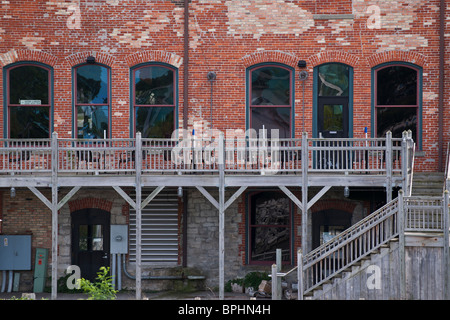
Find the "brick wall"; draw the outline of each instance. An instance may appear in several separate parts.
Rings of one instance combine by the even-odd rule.
[[[299,59],[308,61],[307,70],[312,74],[313,67],[325,62],[336,61],[350,64],[354,69],[354,137],[363,136],[363,127],[371,127],[370,69],[379,63],[399,60],[411,62],[423,67],[423,157],[416,159],[416,170],[437,170],[437,159],[438,55],[439,1],[401,0],[387,2],[382,0],[310,1],[279,0],[275,1],[250,1],[192,0],[190,4],[190,24],[189,125],[210,113],[210,87],[205,75],[209,71],[217,71],[213,100],[213,126],[220,129],[235,128],[245,129],[245,68],[260,62],[276,61],[294,67]],[[55,80],[54,103],[54,124],[61,137],[72,136],[71,68],[92,55],[100,62],[112,67],[112,137],[129,137],[129,67],[148,61],[164,62],[179,68],[179,124],[183,122],[183,36],[184,10],[182,1],[139,1],[119,0],[97,1],[84,0],[22,1],[2,1],[0,5],[0,65],[5,66],[14,62],[27,60],[43,62],[53,67]],[[300,137],[301,123],[302,90],[300,81],[296,81],[295,90],[296,115],[295,122],[296,135]],[[312,131],[312,76],[306,82],[306,130]],[[447,93],[446,98],[447,110],[449,98]],[[0,131],[4,124],[0,120]],[[373,27],[378,22],[379,28]]]

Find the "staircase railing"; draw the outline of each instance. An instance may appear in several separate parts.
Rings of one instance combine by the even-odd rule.
[[[337,274],[363,258],[379,247],[398,235],[397,215],[398,211],[398,197],[327,242],[304,256],[303,263],[303,272],[304,295],[328,281]]]
[[[304,256],[302,260],[303,277],[302,279],[304,295],[330,280],[342,271],[353,265],[389,241],[406,232],[445,232],[448,228],[448,210],[445,203],[449,193],[445,192],[443,197],[405,197],[401,195],[324,244]],[[403,220],[403,226],[400,225]]]

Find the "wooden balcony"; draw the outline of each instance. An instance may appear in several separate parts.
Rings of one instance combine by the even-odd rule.
[[[308,138],[305,133],[301,139],[281,139],[274,141],[266,139],[234,139],[230,141],[220,138],[175,140],[169,139],[141,139],[139,133],[135,139],[103,139],[93,140],[71,139],[59,139],[55,133],[51,139],[22,140],[12,139],[0,139],[0,187],[50,187],[53,176],[58,178],[58,186],[135,186],[137,173],[143,186],[218,186],[221,174],[227,187],[238,186],[347,186],[401,186],[405,187],[412,168],[414,147],[412,140],[406,135],[401,139],[393,139],[389,133],[385,138],[351,139],[328,139]]]

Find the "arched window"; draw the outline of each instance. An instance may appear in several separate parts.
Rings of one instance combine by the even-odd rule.
[[[6,96],[8,117],[8,123],[6,126],[8,129],[7,136],[10,138],[49,138],[51,129],[52,81],[52,73],[50,67],[35,63],[22,63],[9,67],[6,72],[7,84]]]
[[[135,132],[141,132],[143,138],[170,138],[175,128],[177,91],[176,90],[176,69],[165,65],[154,64],[135,67],[132,71],[132,102],[134,110],[135,128]]]
[[[98,139],[110,137],[110,101],[109,68],[98,64],[84,64],[75,68],[75,92],[74,96],[75,102],[76,128],[76,132],[75,136],[78,138],[91,139]]]
[[[374,73],[374,85],[375,91],[373,96],[375,109],[375,128],[377,137],[384,137],[387,131],[391,131],[394,138],[400,138],[404,130],[411,130],[414,141],[418,142],[419,134],[420,110],[420,94],[419,96],[421,76],[419,68],[409,65],[396,63],[382,66],[375,68]]]
[[[287,67],[273,64],[265,64],[254,67],[249,70],[249,98],[249,128],[255,129],[258,135],[261,129],[266,129],[268,138],[271,136],[271,130],[275,129],[279,130],[279,138],[290,138],[292,134],[293,104],[293,70]]]

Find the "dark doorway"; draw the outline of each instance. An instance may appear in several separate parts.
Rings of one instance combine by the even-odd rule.
[[[318,105],[318,132],[325,138],[349,138],[349,118],[348,101],[348,97],[332,97],[328,98],[320,97]]]
[[[71,214],[72,222],[71,226],[72,232],[72,264],[79,266],[81,271],[81,277],[94,281],[101,266],[110,267],[110,213],[100,209],[85,209],[76,211]]]
[[[313,213],[312,218],[312,243],[313,249],[328,241],[332,238],[351,226],[351,221],[352,213],[347,212],[339,210],[329,209],[331,210],[325,210]]]

